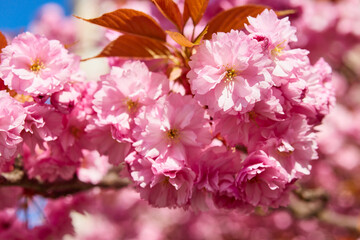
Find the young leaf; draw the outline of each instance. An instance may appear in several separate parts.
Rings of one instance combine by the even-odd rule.
[[[296,12],[296,10],[292,9],[286,9],[288,10],[284,10],[276,11],[277,16],[279,16],[279,17],[288,15],[295,14]]]
[[[197,25],[201,19],[206,9],[209,2],[209,0],[185,0],[185,5],[187,6],[189,13],[189,14],[193,21],[194,25]]]
[[[270,8],[266,6],[256,5],[243,5],[245,6],[236,7],[220,13],[210,20],[208,24],[208,30],[203,39],[210,39],[213,33],[220,32],[228,32],[233,29],[240,29],[244,27],[244,24],[248,23],[247,17],[250,16],[255,17],[259,14],[266,9]]]
[[[193,43],[184,36],[181,34],[177,32],[166,31],[167,34],[176,42],[180,45],[186,47],[193,47],[194,45]]]
[[[142,12],[130,9],[119,9],[109,13],[104,14],[100,17],[92,19],[86,19],[75,16],[78,18],[89,22],[95,24],[115,30],[124,33],[138,35],[152,38],[164,41],[166,40],[166,34],[160,26],[153,18],[146,14]]]
[[[2,33],[1,31],[0,34],[0,54],[2,49],[3,48],[7,46],[7,42],[6,38]]]
[[[152,0],[152,1],[163,15],[168,19],[177,27],[180,32],[182,32],[183,28],[183,23],[182,16],[178,7],[177,4],[174,3],[173,0]]]
[[[139,36],[131,35],[122,35],[115,40],[111,42],[103,49],[101,53],[93,58],[104,57],[111,57],[115,56],[120,57],[134,59],[150,59],[167,58],[172,54],[166,46],[164,42],[154,39]]]
[[[194,42],[195,45],[201,44],[200,43],[204,36],[207,32],[208,30],[208,26],[206,26],[202,31],[196,38]]]

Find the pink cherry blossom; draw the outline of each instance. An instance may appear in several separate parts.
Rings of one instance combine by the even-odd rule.
[[[275,159],[270,157],[264,151],[258,151],[251,154],[244,160],[243,167],[239,172],[236,178],[236,184],[242,198],[254,206],[259,206],[257,205],[278,207],[280,205],[285,205],[287,199],[282,196],[286,191],[287,185],[289,182],[289,178],[287,173]]]
[[[27,115],[25,121],[25,130],[22,134],[22,136],[27,145],[33,147],[37,145],[41,146],[44,141],[49,141],[56,140],[63,130],[62,117],[64,116],[58,112],[55,108],[50,105],[40,104],[33,102],[29,102],[24,104],[25,109]]]
[[[235,149],[229,151],[224,145],[217,140],[214,140],[209,147],[200,153],[196,158],[192,158],[192,160],[189,164],[197,176],[195,183],[194,192],[191,203],[192,209],[206,209],[204,210],[212,209],[214,204],[219,208],[233,208],[238,207],[245,208],[246,204],[238,198],[238,191],[235,186],[235,180],[237,172],[241,170],[241,163],[245,156],[242,152],[234,150]]]
[[[310,109],[313,114],[309,116],[316,120],[315,123],[320,123],[323,117],[328,114],[335,104],[335,94],[334,89],[331,82],[331,75],[332,71],[330,66],[322,59],[319,59],[315,65],[309,69],[306,77],[307,83],[307,91],[304,98],[302,100],[302,105],[306,108]]]
[[[80,60],[72,55],[56,40],[49,40],[42,36],[33,34],[28,32],[26,32],[19,35],[13,39],[12,43],[3,49],[1,55],[0,76],[9,88],[19,93],[34,96],[42,95],[47,95],[63,89],[64,84],[70,80],[71,76],[76,69],[74,69],[75,63]]]
[[[102,125],[92,123],[87,125],[85,130],[87,139],[86,137],[84,143],[87,143],[86,147],[92,150],[96,150],[101,154],[99,155],[104,155],[108,157],[109,163],[116,165],[116,166],[124,161],[125,158],[131,149],[131,143],[128,141],[120,141],[116,140],[117,138],[113,136],[112,126],[108,124]]]
[[[89,182],[95,184],[96,184],[101,181],[103,177],[107,172],[110,168],[110,165],[106,156],[100,156],[100,155],[97,151],[93,151],[85,150],[86,149],[82,150],[83,157],[81,160],[81,164],[80,168],[77,169],[77,175],[80,180],[84,182]]]
[[[296,28],[291,26],[288,17],[279,20],[276,14],[273,10],[266,9],[255,18],[251,17],[247,17],[250,25],[244,25],[249,32],[251,37],[255,39],[261,43],[263,49],[270,52],[270,54],[276,55],[283,49],[288,47],[288,43],[297,41],[297,38],[295,34]]]
[[[135,115],[141,106],[148,105],[152,103],[161,96],[165,94],[169,91],[169,85],[165,75],[158,73],[150,72],[144,63],[137,61],[127,61],[121,68],[117,67],[113,67],[110,74],[102,76],[99,90],[94,94],[93,107],[95,111],[96,111],[101,122],[107,124],[116,124],[119,130],[126,129],[130,129],[130,119]]]
[[[24,146],[24,166],[28,174],[29,178],[39,178],[43,181],[53,182],[59,179],[63,179],[68,180],[72,178],[77,168],[79,167],[80,163],[79,161],[74,161],[65,153],[61,147],[60,143],[54,141],[43,145],[44,150],[37,146],[32,151],[26,146]],[[81,155],[77,157],[80,159]]]
[[[60,112],[64,114],[67,114],[71,112],[77,104],[80,99],[81,95],[81,92],[77,91],[80,89],[76,89],[73,85],[68,84],[70,85],[66,85],[64,89],[51,95],[51,104]]]
[[[94,118],[96,118],[96,113],[93,109],[93,105],[92,100],[93,102],[95,92],[98,90],[99,86],[99,82],[77,82],[70,85],[70,92],[77,92],[77,94],[73,94],[72,100],[74,97],[74,95],[78,95],[75,101],[75,105],[73,109],[74,110],[76,111],[75,115],[79,120],[84,121],[93,122]],[[66,102],[70,103],[70,108],[71,106],[71,99],[65,98],[65,104]],[[68,87],[66,87],[65,92],[67,91]],[[56,106],[56,104],[51,103]],[[80,95],[78,94],[81,93]]]
[[[7,169],[11,163],[12,158],[16,157],[19,149],[19,145],[23,140],[20,134],[24,128],[25,115],[25,111],[22,105],[14,99],[5,91],[0,91],[0,171],[3,171]]]
[[[133,136],[135,140],[133,145],[138,152],[147,157],[155,158],[159,156],[168,155],[176,159],[185,161],[191,157],[193,151],[197,151],[209,143],[211,139],[210,130],[205,117],[205,112],[191,96],[183,96],[173,93],[166,97],[161,98],[155,105],[143,108],[141,113],[135,119],[135,126]]]
[[[311,161],[317,159],[318,155],[316,151],[317,147],[315,139],[316,136],[311,127],[307,122],[305,116],[301,115],[297,115],[286,121],[280,123],[270,128],[261,130],[261,134],[265,139],[253,141],[248,146],[250,152],[258,150],[263,150],[270,156],[276,159],[288,173],[291,179],[298,178],[310,174],[311,166]],[[260,140],[262,144],[258,144]]]
[[[141,198],[146,199],[151,204],[156,207],[174,207],[185,206],[188,202],[191,196],[195,175],[193,171],[182,163],[166,156],[165,161],[156,162],[150,158],[144,157],[134,152],[127,157],[126,161],[129,165],[131,176],[138,186],[138,190],[140,193]]]
[[[195,98],[203,105],[207,105],[209,109],[216,112],[219,111],[234,114],[237,112],[245,113],[251,111],[255,103],[261,100],[263,95],[273,84],[270,74],[271,66],[270,68],[271,60],[262,53],[262,49],[258,42],[249,37],[243,32],[233,30],[229,33],[218,33],[213,35],[211,40],[205,40],[199,47],[189,63],[191,69],[187,76],[190,82],[192,92],[195,94]]]

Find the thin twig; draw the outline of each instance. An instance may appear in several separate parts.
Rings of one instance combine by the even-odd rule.
[[[335,212],[335,211],[329,208],[329,197],[327,193],[322,189],[303,189],[301,188],[294,191],[290,199],[290,204],[287,209],[291,212],[293,216],[299,219],[314,218],[318,219],[321,222],[334,226],[347,229],[360,236],[360,216],[352,216]]]
[[[40,195],[44,197],[51,198],[57,198],[71,194],[82,192],[94,188],[98,187],[104,189],[119,189],[127,186],[131,182],[127,179],[121,179],[118,174],[110,170],[109,172],[99,183],[95,184],[83,182],[75,177],[73,179],[66,181],[46,182],[42,182],[35,179],[30,179],[23,173],[21,178],[16,178],[10,174],[4,175],[0,178],[0,187],[18,186],[24,188],[27,192],[31,192],[35,195]]]

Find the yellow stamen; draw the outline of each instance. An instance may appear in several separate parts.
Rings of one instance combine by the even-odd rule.
[[[132,113],[136,112],[139,106],[139,103],[136,101],[134,101],[130,99],[129,98],[126,102],[127,107],[129,112]]]
[[[228,83],[233,81],[236,76],[236,71],[233,69],[228,69],[226,72],[225,78],[225,82]]]
[[[247,154],[248,152],[247,147],[243,145],[238,144],[238,145],[235,146],[235,150],[242,152]]]
[[[255,120],[257,116],[256,112],[252,111],[251,111],[248,113],[249,115],[250,120]]]
[[[39,61],[41,60],[37,59],[36,59],[30,67],[30,70],[35,73],[37,74],[39,73],[41,69],[45,68],[43,63]]]
[[[74,126],[71,126],[70,129],[71,134],[76,138],[79,139],[81,136],[83,132],[82,131],[82,130]]]
[[[285,47],[285,45],[283,45],[285,42],[285,40],[279,44],[273,49],[271,51],[272,56],[277,56],[281,55],[283,50]]]
[[[286,152],[282,152],[278,150],[277,149],[277,154],[281,156],[282,157],[290,157],[294,151],[290,151],[292,150]]]
[[[174,140],[176,140],[177,139],[179,135],[179,131],[176,129],[171,129],[167,131],[167,135],[169,139]]]
[[[15,99],[20,102],[22,103],[29,102],[33,102],[34,100],[31,96],[27,95],[17,94],[14,96],[14,100]]]

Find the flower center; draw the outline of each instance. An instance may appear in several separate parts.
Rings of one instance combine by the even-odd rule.
[[[129,98],[126,102],[127,107],[129,112],[132,113],[136,112],[139,106],[139,103],[136,101],[134,101],[130,99]]]
[[[233,81],[236,76],[236,72],[235,69],[231,68],[233,69],[228,69],[226,72],[225,79],[225,83],[228,83]]]
[[[81,136],[83,132],[82,130],[74,126],[71,126],[69,130],[70,130],[70,132],[75,138],[79,139]]]
[[[14,100],[15,99],[20,102],[22,103],[29,102],[33,102],[34,100],[31,96],[27,95],[17,94],[14,96]]]
[[[251,120],[255,120],[257,116],[256,112],[255,111],[251,111],[247,114],[249,114],[249,119]]]
[[[277,153],[279,156],[287,158],[291,156],[294,151],[291,150],[287,152],[285,152],[277,150]]]
[[[277,148],[277,153],[279,156],[287,158],[291,156],[295,150],[293,146],[292,146],[288,143],[286,142],[282,142]]]
[[[276,57],[277,56],[281,55],[283,50],[283,49],[286,47],[282,45],[285,43],[285,40],[279,44],[273,49],[271,51],[272,56]]]
[[[41,63],[39,59],[36,59],[30,67],[30,70],[35,73],[37,74],[39,73],[41,69],[45,68],[44,64],[42,62]]]
[[[174,140],[175,140],[179,137],[179,133],[178,129],[171,129],[167,131],[167,135],[169,139]]]
[[[235,147],[235,150],[242,152],[246,154],[248,154],[248,151],[246,146],[241,144],[237,144]]]
[[[269,39],[267,37],[260,35],[256,35],[253,39],[257,40],[261,45],[263,50],[267,50],[269,46]]]

